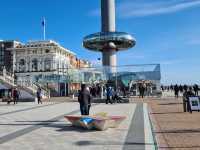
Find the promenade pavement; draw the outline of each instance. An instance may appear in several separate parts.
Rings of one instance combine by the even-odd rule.
[[[154,132],[153,132],[157,140],[158,146],[159,149],[168,150],[168,149],[177,150],[200,150],[200,112],[194,112],[191,114],[187,112],[183,112],[183,107],[182,98],[176,99],[173,97],[164,97],[160,99],[152,98],[147,98],[142,101],[148,104],[150,112],[150,117],[154,127]],[[137,100],[140,101],[142,100]]]
[[[134,150],[146,150],[155,149],[155,143],[154,143],[148,114],[147,105],[146,103],[112,104],[114,105],[98,104],[93,104],[91,110],[91,114],[102,112],[106,112],[110,115],[122,115],[127,117],[118,128],[110,128],[105,131],[86,130],[84,129],[72,127],[68,121],[64,119],[64,115],[71,115],[80,114],[79,109],[79,104],[76,102],[69,102],[59,101],[61,102],[50,101],[39,105],[34,103],[19,103],[16,105],[7,105],[4,103],[0,103],[0,150],[71,150]]]

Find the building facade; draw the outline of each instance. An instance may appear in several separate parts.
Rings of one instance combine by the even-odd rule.
[[[15,47],[20,44],[20,42],[12,40],[7,40],[9,41],[0,41],[0,71],[2,71],[4,67],[7,71],[12,72],[13,72],[13,59],[12,52],[8,49],[12,48],[16,48]]]
[[[87,61],[78,59],[75,53],[63,47],[58,43],[54,41],[48,40],[50,41],[37,41],[29,42],[26,44],[20,44],[14,48],[9,49],[13,52],[13,64],[14,68],[13,69],[17,78],[17,82],[25,82],[32,81],[38,83],[51,89],[51,96],[65,96],[69,94],[69,92],[79,88],[80,84],[73,74],[77,72],[79,68],[84,67],[89,67],[90,63]]]

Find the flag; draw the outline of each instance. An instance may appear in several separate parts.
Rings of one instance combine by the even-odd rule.
[[[44,17],[42,21],[43,33],[43,40],[47,39],[46,38],[46,22]]]
[[[45,20],[45,18],[43,18],[42,23],[43,28],[44,27],[46,23]]]

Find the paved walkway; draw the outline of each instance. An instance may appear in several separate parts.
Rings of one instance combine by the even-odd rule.
[[[143,100],[148,103],[151,108],[151,113],[150,115],[152,119],[152,121],[154,125],[154,134],[156,135],[157,141],[159,145],[159,149],[168,150],[168,149],[177,150],[200,150],[200,112],[194,112],[191,114],[187,112],[183,112],[183,106],[181,98],[177,99],[170,97],[166,98],[163,98],[159,100],[157,100],[153,98],[149,100]]]
[[[90,131],[73,127],[70,124],[63,116],[66,115],[79,114],[79,105],[75,102],[71,103],[67,102],[54,103],[48,102],[41,105],[37,105],[33,103],[20,103],[16,105],[12,105],[0,104],[0,150],[48,150],[52,149],[59,150],[67,149],[72,150],[79,150],[83,149],[92,150],[148,150],[155,149],[152,135],[147,108],[147,104],[140,103],[120,104],[107,105],[105,104],[94,104],[91,110],[91,115],[100,112],[106,112],[110,115],[124,115],[128,118],[116,129],[109,129],[105,131]]]

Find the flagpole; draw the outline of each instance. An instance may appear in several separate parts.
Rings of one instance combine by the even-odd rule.
[[[43,39],[45,42],[46,38],[46,21],[44,17],[43,19],[43,23],[42,21],[43,27]]]

